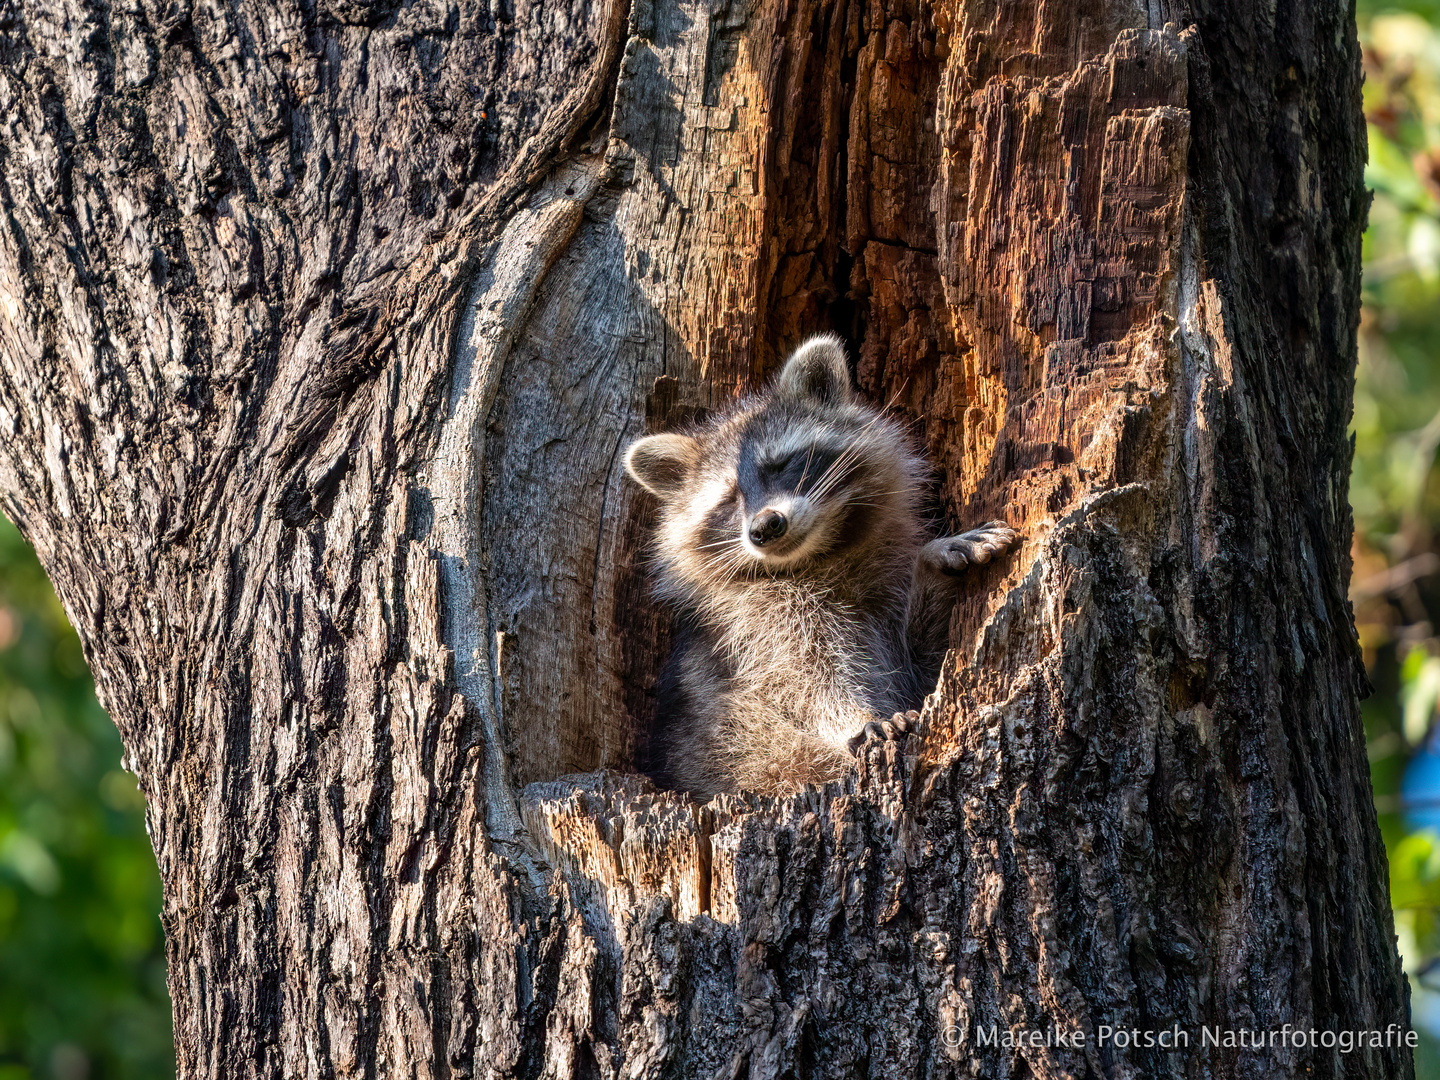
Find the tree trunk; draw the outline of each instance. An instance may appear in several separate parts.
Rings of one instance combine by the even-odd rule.
[[[1364,208],[1359,52],[1346,4],[985,0],[489,0],[236,0],[228,4],[14,0],[0,8],[0,490],[56,583],[144,789],[162,879],[180,1077],[1132,1077],[1411,1076],[1408,1049],[1206,1046],[1203,1029],[1379,1029],[1408,1020],[1356,701],[1364,683],[1348,602],[1348,440]],[[923,736],[867,752],[847,782],[778,799],[727,795],[702,808],[636,777],[668,626],[645,592],[646,504],[621,475],[623,444],[757,385],[802,335],[828,327],[855,342],[861,389],[912,416],[939,470],[938,502],[951,526],[1002,516],[1025,533],[1019,555],[967,581]],[[1008,1045],[1007,1029],[1058,1029],[1070,1045]],[[1178,1025],[1189,1046],[1146,1045]]]

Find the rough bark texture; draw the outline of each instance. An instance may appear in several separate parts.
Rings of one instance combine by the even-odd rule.
[[[1403,1051],[1202,1049],[1200,1028],[1380,1028],[1407,1018],[1355,698],[1363,683],[1348,605],[1347,443],[1364,199],[1358,48],[1341,3],[916,0],[675,0],[207,2],[0,0],[0,491],[59,587],[146,794],[162,878],[181,1077],[1410,1076]],[[648,510],[617,467],[624,442],[755,385],[802,335],[829,326],[857,343],[859,385],[913,416],[939,467],[938,505],[955,525],[1004,516],[1028,537],[1019,555],[969,582],[924,738],[867,753],[848,782],[778,800],[726,796],[703,808],[633,778],[667,626],[646,600],[642,546]],[[979,1046],[989,1026],[1086,1031],[1086,1048]],[[1170,1029],[1189,1030],[1189,1050],[1096,1045],[1100,1027]]]

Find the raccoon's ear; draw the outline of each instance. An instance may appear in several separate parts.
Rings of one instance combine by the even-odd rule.
[[[813,400],[829,404],[842,404],[853,399],[843,343],[834,334],[822,334],[810,338],[799,347],[786,362],[777,380],[776,389],[779,394],[790,397]]]
[[[637,482],[660,498],[667,498],[676,493],[683,485],[690,470],[699,462],[700,448],[696,439],[680,434],[659,434],[640,439],[632,444],[627,451],[625,461],[626,470]]]

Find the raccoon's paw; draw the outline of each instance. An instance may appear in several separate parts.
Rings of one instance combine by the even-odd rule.
[[[922,550],[922,559],[933,568],[952,577],[961,574],[972,564],[982,564],[989,561],[991,557],[1012,547],[1018,540],[1018,533],[1002,522],[992,521],[956,536],[940,538],[930,542]]]
[[[874,720],[867,723],[847,741],[847,747],[852,754],[859,754],[866,743],[879,742],[897,742],[918,729],[920,717],[919,711],[911,710],[903,713],[896,712],[889,720]]]

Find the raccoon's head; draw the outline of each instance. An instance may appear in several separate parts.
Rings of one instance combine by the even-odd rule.
[[[733,412],[686,433],[654,435],[631,444],[625,461],[629,474],[663,501],[659,546],[661,557],[687,579],[714,580],[799,569],[877,541],[908,543],[917,530],[915,507],[924,467],[901,427],[852,393],[842,344],[832,335],[807,340],[787,361],[774,384],[765,393],[741,403]]]

